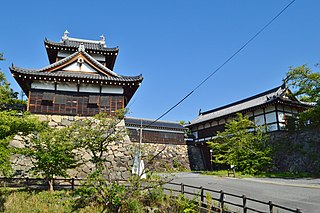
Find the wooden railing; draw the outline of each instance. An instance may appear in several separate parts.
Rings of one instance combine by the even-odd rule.
[[[0,187],[4,187],[21,188],[26,187],[24,188],[39,189],[47,189],[48,187],[48,181],[42,178],[31,178],[27,177],[23,178],[8,178],[0,177]],[[81,186],[81,181],[84,181],[84,179],[70,178],[55,178],[54,181],[54,188],[57,189],[69,189],[74,190],[76,186]]]
[[[162,187],[166,190],[180,194],[192,197],[199,201],[201,206],[207,207],[209,204],[214,212],[223,212],[225,213],[240,212],[241,209],[243,213],[255,212],[262,213],[287,212],[302,213],[301,209],[294,209],[279,205],[275,204],[271,201],[267,202],[258,200],[253,198],[246,197],[245,195],[238,195],[222,191],[204,188],[200,186],[194,186],[181,183],[175,183],[171,182]],[[209,193],[212,200],[211,201],[207,200],[207,193]]]
[[[247,197],[244,195],[238,195],[217,190],[210,189],[199,186],[195,186],[179,183],[169,182],[164,185],[162,189],[178,194],[182,194],[191,199],[194,199],[201,204],[199,205],[207,208],[209,203],[213,212],[229,213],[238,212],[240,209],[244,213],[254,212],[263,213],[288,212],[301,213],[303,212],[299,209],[294,209],[279,205],[275,204],[271,201],[266,202],[262,201],[252,198]],[[45,179],[41,178],[8,178],[0,177],[0,187],[26,188],[29,189],[48,189],[48,183]],[[85,181],[85,179],[69,178],[55,178],[54,181],[54,189],[68,189],[73,190],[77,187],[82,185],[81,182]],[[207,193],[209,193],[212,200],[207,200]]]

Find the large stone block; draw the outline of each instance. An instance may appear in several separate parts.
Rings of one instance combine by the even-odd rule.
[[[52,115],[52,119],[51,117],[52,121],[53,121],[57,123],[61,123],[62,117],[63,116],[57,115]]]
[[[71,121],[65,118],[64,117],[61,121],[61,125],[65,126],[69,126],[73,123]]]
[[[36,115],[36,117],[41,121],[45,121],[43,122],[48,121],[49,121],[48,116],[46,115]]]
[[[18,140],[14,140],[16,139],[12,140],[9,144],[11,146],[17,148],[24,148],[25,146],[23,142],[24,141]]]
[[[51,121],[47,124],[51,127],[57,127],[59,125],[55,122]]]

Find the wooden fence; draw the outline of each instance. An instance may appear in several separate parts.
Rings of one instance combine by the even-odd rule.
[[[238,212],[248,213],[251,212],[266,213],[287,212],[302,213],[301,209],[294,209],[279,205],[276,204],[271,201],[267,202],[247,197],[244,195],[238,195],[222,191],[214,190],[196,186],[189,185],[181,183],[175,183],[171,182],[162,187],[166,190],[180,194],[195,198],[202,206],[207,207],[208,203],[212,206],[212,210],[215,212],[227,213]],[[213,201],[207,201],[207,193],[209,193]]]
[[[227,213],[240,212],[241,209],[243,213],[257,212],[260,213],[291,212],[298,213],[302,213],[301,209],[294,209],[279,205],[276,204],[271,201],[267,202],[258,200],[253,198],[246,197],[245,195],[239,195],[211,189],[179,183],[169,182],[163,186],[163,189],[173,192],[173,193],[186,195],[189,199],[194,199],[199,202],[202,207],[207,207],[209,203],[207,202],[211,202],[211,211],[216,212]],[[31,189],[48,189],[48,182],[42,178],[8,178],[0,177],[0,187],[24,188]],[[58,179],[54,179],[54,189],[67,189],[74,190],[76,187],[81,186],[81,182],[85,182],[85,179],[70,178],[68,179],[56,178]],[[211,201],[207,200],[207,193],[209,193],[212,199]]]
[[[3,187],[22,188],[24,187],[28,189],[47,189],[48,187],[48,181],[42,178],[28,178],[30,177],[22,178],[7,178],[1,177],[0,180],[0,186]],[[81,186],[81,181],[84,181],[84,179],[69,178],[55,178],[54,181],[54,188],[57,189],[69,189],[74,190],[76,186]]]

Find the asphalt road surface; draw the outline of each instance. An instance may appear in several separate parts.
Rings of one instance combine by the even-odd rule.
[[[288,207],[292,209],[300,209],[305,213],[320,213],[320,179],[291,179],[269,178],[247,178],[243,179],[211,176],[194,173],[175,173],[172,182],[177,183],[182,183],[217,190],[222,190],[225,192],[240,195],[245,195],[248,197],[267,202],[271,201],[275,204]],[[233,198],[227,195],[225,200],[234,200]],[[285,211],[279,210],[278,212],[287,212]],[[264,211],[268,209],[260,209]],[[239,200],[240,204],[241,200]]]

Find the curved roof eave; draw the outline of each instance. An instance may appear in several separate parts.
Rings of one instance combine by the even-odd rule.
[[[64,43],[62,42],[57,42],[49,40],[46,37],[44,41],[45,45],[50,45],[63,48],[69,47],[70,48],[78,48],[81,42],[82,43],[83,43],[86,49],[99,51],[108,52],[118,52],[119,50],[119,48],[117,47],[112,48],[106,47],[102,47],[104,46],[95,43],[85,42],[72,41]]]
[[[34,71],[41,72],[45,72],[47,71],[63,65],[63,64],[67,63],[72,60],[76,57],[81,54],[89,61],[101,70],[102,70],[102,73],[106,75],[110,75],[112,76],[119,77],[119,75],[114,72],[101,64],[101,63],[94,59],[94,58],[84,51],[78,51],[74,53],[65,58],[62,59],[56,62],[45,67],[39,69],[35,69]],[[100,70],[99,72],[101,72]]]
[[[253,108],[268,104],[278,99],[285,94],[286,90],[287,91],[291,92],[283,83],[283,85],[250,97],[227,105],[210,110],[202,113],[189,124],[185,125],[187,126],[191,126],[209,121],[210,120],[221,118],[228,115],[247,110]],[[293,97],[296,102],[290,102],[291,104],[294,103],[301,106],[306,107],[308,106],[297,99]],[[285,100],[282,101],[285,101],[289,103],[289,102]]]
[[[9,68],[11,72],[15,72],[21,74],[35,76],[39,76],[58,77],[86,79],[97,80],[111,81],[130,82],[141,82],[143,79],[142,75],[134,76],[119,76],[115,77],[98,75],[89,74],[73,73],[63,71],[61,72],[39,72],[38,70],[32,69],[27,69],[14,66],[13,66]]]

